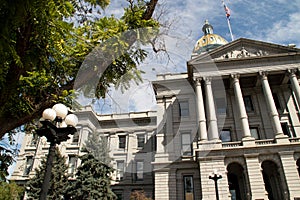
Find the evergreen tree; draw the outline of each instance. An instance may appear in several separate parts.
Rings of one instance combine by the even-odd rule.
[[[110,187],[110,180],[111,182],[110,176],[113,171],[112,168],[96,159],[91,153],[87,153],[80,158],[82,162],[80,166],[77,170],[76,176],[76,180],[70,184],[70,186],[67,191],[67,194],[65,195],[65,199],[88,200],[93,200],[97,199],[106,200],[112,200],[116,199],[116,195],[112,191]]]
[[[101,133],[93,132],[88,135],[88,139],[85,142],[84,152],[85,151],[86,151],[90,153],[99,161],[109,166],[112,159],[109,154],[110,151],[109,148],[107,137],[99,135]]]
[[[66,161],[65,159],[60,153],[58,149],[56,149],[56,151],[53,163],[52,171],[52,175],[50,181],[50,185],[49,190],[47,195],[47,199],[63,199],[63,196],[66,190],[68,183],[68,177],[67,172],[68,166],[66,165]],[[40,195],[41,189],[42,183],[43,185],[44,176],[46,165],[46,159],[43,159],[42,162],[41,166],[35,170],[35,176],[28,181],[26,185],[26,190],[28,197],[28,199],[38,199]]]
[[[22,195],[23,195],[24,189],[23,187],[19,186],[14,182],[9,183],[5,182],[1,182],[0,185],[0,200],[17,200],[21,199]]]

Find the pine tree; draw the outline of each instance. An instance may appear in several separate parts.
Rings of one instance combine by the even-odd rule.
[[[68,180],[67,172],[68,166],[66,165],[66,161],[65,159],[60,153],[58,149],[56,149],[56,151],[54,159],[52,171],[52,175],[50,181],[50,185],[49,190],[47,195],[47,199],[62,199],[63,196],[69,183]],[[28,197],[28,199],[38,199],[41,191],[41,187],[43,183],[44,176],[46,165],[46,159],[43,159],[42,162],[41,166],[35,170],[35,176],[28,181],[26,185],[26,190]]]
[[[101,136],[100,137],[100,133],[94,132],[93,132],[88,135],[88,139],[85,142],[84,151],[86,151],[90,153],[99,161],[105,164],[110,166],[110,163],[112,159],[109,155],[109,147],[107,137]]]
[[[22,196],[24,192],[24,188],[20,186],[19,186],[14,182],[6,183],[8,182],[0,182],[0,200],[17,200],[21,199]]]
[[[110,180],[111,182],[110,176],[113,171],[112,168],[96,159],[91,153],[87,153],[80,158],[82,162],[80,167],[78,167],[76,175],[76,180],[73,182],[71,184],[67,191],[67,196],[66,194],[65,199],[86,200],[98,199],[107,200],[112,200],[116,199],[116,195],[112,191],[110,187]]]

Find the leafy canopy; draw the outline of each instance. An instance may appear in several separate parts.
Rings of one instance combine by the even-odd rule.
[[[137,64],[145,59],[146,53],[135,42],[139,34],[143,43],[147,43],[149,34],[135,32],[129,37],[121,33],[131,30],[147,27],[158,27],[158,22],[151,18],[158,0],[145,1],[141,0],[128,0],[128,7],[124,9],[124,15],[119,19],[113,16],[101,16],[102,10],[109,4],[109,0],[33,0],[15,0],[11,1],[0,0],[0,80],[0,138],[6,133],[20,126],[40,117],[42,111],[58,102],[70,104],[74,93],[74,83],[77,74],[87,56],[99,45],[105,56],[111,63],[97,62],[94,68],[86,68],[85,76],[78,85],[81,86],[86,84],[99,68],[106,69],[96,83],[94,92],[96,97],[102,97],[110,84],[120,85],[120,79],[124,82],[126,88],[130,79],[140,80],[140,72],[137,68]],[[110,38],[114,38],[107,42]]]

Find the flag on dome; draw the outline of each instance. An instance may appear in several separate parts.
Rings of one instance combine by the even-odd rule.
[[[229,20],[230,16],[230,10],[224,3],[224,8],[226,15],[226,16]]]

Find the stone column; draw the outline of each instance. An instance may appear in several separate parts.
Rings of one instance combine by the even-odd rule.
[[[202,92],[201,83],[202,78],[197,78],[195,82],[196,86],[196,95],[197,101],[196,105],[197,109],[197,118],[199,125],[198,123],[198,128],[199,140],[201,141],[205,141],[208,139],[207,132],[206,121],[204,104]]]
[[[241,89],[239,81],[239,74],[231,74],[235,97],[237,104],[240,120],[243,136],[245,138],[251,138],[251,135],[249,127],[248,117],[246,111],[245,106]]]
[[[292,151],[286,151],[282,152],[279,152],[283,169],[285,176],[287,187],[289,191],[283,191],[288,194],[289,192],[289,199],[293,199],[297,197],[300,198],[300,190],[299,192],[300,184],[300,180],[298,175],[296,162],[294,159],[294,152]]]
[[[156,152],[159,154],[165,153],[165,148],[163,143],[164,141],[166,129],[166,113],[165,102],[165,98],[161,98],[157,100],[157,126],[156,141],[157,139],[156,146]]]
[[[263,91],[266,101],[266,102],[270,116],[272,121],[273,129],[274,130],[276,139],[279,138],[285,138],[285,136],[283,133],[280,121],[278,112],[274,101],[269,83],[267,77],[267,73],[265,72],[260,71],[259,74],[260,74]]]
[[[295,73],[298,71],[295,69],[290,69],[289,71],[288,69],[289,75],[289,76],[293,92],[294,92],[297,100],[298,106],[300,106],[300,89],[297,77]]]
[[[165,169],[163,170],[155,171],[154,174],[155,186],[154,191],[155,189],[155,199],[165,200],[169,200],[170,198],[170,190],[174,189],[177,187],[173,188],[169,187],[169,180],[170,174],[169,170]],[[176,181],[176,178],[172,179]],[[176,191],[175,192],[176,194]]]
[[[211,82],[212,78],[210,77],[206,77],[205,79],[205,83],[206,101],[207,110],[208,126],[208,132],[210,135],[210,139],[215,140],[219,140],[218,128],[217,124],[217,120],[216,116],[215,107],[212,90]]]
[[[255,153],[251,154],[246,154],[244,155],[247,167],[248,176],[249,180],[252,199],[262,199],[267,200],[268,198],[267,193],[264,186],[265,186],[264,182],[261,168],[258,157],[259,155]]]

